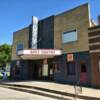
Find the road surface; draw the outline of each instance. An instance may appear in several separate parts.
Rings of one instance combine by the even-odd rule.
[[[58,99],[48,98],[50,97],[45,97],[41,96],[28,93],[21,92],[9,89],[1,87],[0,88],[0,100],[56,100]]]

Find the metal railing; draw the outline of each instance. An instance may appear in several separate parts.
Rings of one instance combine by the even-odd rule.
[[[78,100],[77,99],[80,93],[81,95],[82,91],[82,85],[80,84],[80,80],[78,80],[75,85],[74,87],[75,93],[75,95],[74,100]]]

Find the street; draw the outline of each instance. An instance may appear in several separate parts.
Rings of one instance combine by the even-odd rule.
[[[56,99],[45,97],[37,95],[26,93],[12,90],[5,88],[0,87],[0,100],[56,100]]]

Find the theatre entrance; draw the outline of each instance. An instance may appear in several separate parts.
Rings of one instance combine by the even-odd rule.
[[[28,63],[28,79],[33,80],[37,80],[41,79],[42,67],[41,61],[37,61],[29,60]]]
[[[51,64],[44,63],[46,64],[43,64],[43,60],[39,61],[37,61],[29,60],[28,63],[28,79],[31,80],[47,80],[52,81],[54,78],[54,64],[50,63]]]

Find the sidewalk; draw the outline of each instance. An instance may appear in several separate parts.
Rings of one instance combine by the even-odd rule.
[[[53,90],[51,91],[55,90],[53,91],[58,91],[62,93],[64,93],[75,94],[75,90],[74,85],[61,84],[52,82],[48,82],[36,81],[27,81],[23,82],[8,82],[6,83],[5,81],[5,84],[9,85],[7,84],[12,85],[16,85],[22,87],[20,86],[24,87],[22,86],[26,87],[30,87],[30,88],[32,87],[36,87],[38,89],[42,89],[46,90],[47,88],[48,91]],[[90,88],[82,87],[82,93],[79,94],[79,96],[86,96],[84,97],[88,96],[86,97],[100,98],[100,89],[94,89]]]

